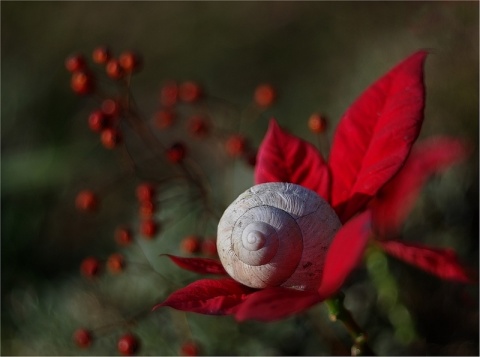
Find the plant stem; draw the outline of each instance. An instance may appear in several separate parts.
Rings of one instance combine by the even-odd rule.
[[[351,349],[352,356],[367,355],[376,355],[369,346],[367,342],[367,336],[353,318],[350,311],[346,309],[343,303],[344,299],[344,293],[340,293],[335,297],[325,301],[329,311],[331,321],[341,321],[351,336],[354,342]]]

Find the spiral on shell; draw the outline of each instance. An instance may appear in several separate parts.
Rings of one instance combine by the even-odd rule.
[[[327,202],[314,192],[299,185],[288,183],[266,183],[251,187],[237,198],[225,211],[218,225],[217,240],[217,248],[220,259],[225,269],[232,278],[245,285],[255,288],[263,288],[271,286],[281,286],[304,290],[312,290],[317,289],[321,280],[326,253],[333,238],[341,225],[340,220]]]

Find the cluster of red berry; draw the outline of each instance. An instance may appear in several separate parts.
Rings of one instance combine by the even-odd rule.
[[[256,160],[256,149],[251,146],[246,136],[240,132],[226,132],[224,127],[221,131],[215,124],[216,121],[202,105],[211,98],[199,83],[190,80],[182,82],[168,80],[161,86],[159,94],[159,107],[154,113],[150,121],[141,118],[130,90],[131,76],[142,68],[142,61],[140,55],[128,50],[115,58],[107,47],[101,46],[93,51],[91,58],[94,65],[88,65],[85,56],[78,54],[68,57],[65,64],[67,69],[71,74],[71,89],[78,95],[90,94],[99,101],[97,106],[88,117],[88,127],[100,136],[100,141],[105,148],[110,149],[125,147],[128,151],[126,139],[130,129],[140,138],[166,168],[180,172],[191,185],[199,191],[203,198],[202,203],[208,205],[208,191],[204,186],[204,176],[196,176],[196,170],[192,170],[189,149],[183,140],[176,140],[167,144],[159,138],[160,134],[178,126],[180,122],[184,123],[187,135],[197,139],[209,138],[219,141],[227,158],[242,160],[253,168]],[[138,205],[139,226],[136,232],[130,226],[123,224],[117,227],[114,233],[114,239],[119,247],[129,246],[137,235],[142,239],[151,240],[165,229],[158,219],[159,200],[157,196],[158,182],[153,181],[139,183],[134,190]],[[116,252],[104,260],[93,257],[87,257],[81,262],[80,269],[82,275],[91,279],[99,276],[105,267],[111,274],[118,274],[124,271],[127,263],[123,254]],[[192,234],[181,238],[179,245],[180,250],[188,254],[197,254],[208,257],[217,257],[216,237],[206,235]],[[254,115],[259,115],[276,101],[277,95],[275,88],[270,84],[265,83],[258,86],[254,91],[251,106]],[[99,194],[88,188],[77,193],[75,204],[78,210],[84,212],[96,212],[100,206]],[[129,332],[118,340],[118,351],[124,355],[131,355],[139,351],[139,338]],[[77,345],[84,348],[90,347],[95,332],[85,329],[79,329],[74,334],[74,339]],[[320,134],[326,130],[326,119],[321,115],[315,112],[308,121],[308,126],[313,133]],[[199,355],[199,344],[189,340],[181,348],[179,353],[183,355]],[[103,67],[103,74],[115,88],[114,95],[108,94],[100,85],[106,83],[99,80]],[[213,207],[204,207],[206,212],[214,212]]]
[[[128,356],[133,355],[139,350],[140,344],[138,337],[133,334],[129,332],[124,334],[118,339],[117,344],[117,348],[118,352],[122,355]],[[90,347],[93,341],[93,334],[91,330],[81,328],[76,330],[73,335],[74,342],[81,348],[86,348]]]
[[[154,219],[155,209],[155,188],[153,184],[143,183],[136,187],[136,194],[139,204],[139,215],[141,219],[139,229],[140,236],[147,240],[154,239],[160,228],[160,224]],[[77,209],[81,211],[90,212],[95,211],[99,205],[99,198],[92,190],[84,190],[77,195],[76,202]],[[93,257],[87,257],[82,261],[80,269],[82,274],[87,277],[96,277],[101,271],[101,261]],[[114,239],[119,246],[129,246],[133,241],[133,232],[127,225],[121,225],[114,231]],[[122,254],[118,253],[112,253],[106,261],[106,266],[109,271],[114,274],[122,272],[125,266],[125,260]]]
[[[154,215],[156,212],[156,197],[155,186],[150,183],[142,183],[137,186],[135,191],[139,206],[139,213],[140,219],[139,234],[143,239],[150,240],[154,238],[158,231],[160,226],[154,219]],[[98,277],[101,273],[104,267],[112,274],[120,274],[125,268],[126,262],[124,256],[120,253],[116,252],[111,254],[107,259],[103,261],[94,257],[87,257],[81,262],[80,269],[82,275],[87,278],[92,279]],[[202,241],[196,236],[191,236],[182,240],[181,247],[185,252],[201,252],[207,255],[216,255],[216,242],[214,238],[207,239]],[[117,350],[122,355],[133,355],[139,351],[140,347],[140,338],[131,332],[126,332],[117,339]],[[99,204],[99,200],[96,194],[86,189],[78,194],[76,202],[77,208],[83,211],[93,211],[97,209]],[[84,328],[79,328],[74,332],[73,337],[74,341],[79,348],[87,348],[91,346],[96,336],[94,331]],[[134,240],[134,236],[132,231],[127,225],[121,225],[114,231],[114,240],[119,246],[124,247],[131,245]],[[198,343],[187,339],[180,347],[179,354],[186,356],[197,356],[200,352],[200,348]]]
[[[122,137],[119,127],[118,119],[124,106],[117,100],[106,96],[101,103],[100,107],[92,112],[88,118],[88,125],[93,132],[99,133],[101,142],[106,148],[111,149],[115,148],[122,141]],[[92,54],[92,60],[96,64],[104,67],[106,75],[110,78],[117,81],[124,80],[140,69],[141,61],[140,57],[132,51],[128,51],[121,54],[118,58],[114,58],[108,48],[104,47],[97,47]],[[74,92],[80,95],[92,94],[93,92],[100,93],[97,78],[92,69],[88,64],[85,57],[80,54],[75,54],[67,58],[65,64],[67,70],[71,72],[71,87]]]
[[[181,242],[181,250],[188,254],[192,254],[199,253],[202,255],[209,257],[217,257],[217,252],[216,237],[208,237],[204,238],[198,235],[194,235],[189,235],[183,238]]]

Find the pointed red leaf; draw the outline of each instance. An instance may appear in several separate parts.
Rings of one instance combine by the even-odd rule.
[[[359,211],[367,202],[402,166],[409,153],[411,148],[419,133],[423,119],[424,99],[423,66],[427,53],[422,50],[409,57],[391,70],[367,89],[344,114],[337,128],[333,141],[329,163],[331,169],[332,181],[331,202],[343,222]]]
[[[184,269],[198,273],[203,274],[212,274],[227,275],[227,273],[221,263],[221,262],[213,259],[203,258],[196,258],[180,257],[168,254],[164,254],[178,266]]]
[[[472,269],[462,266],[453,250],[447,249],[432,248],[424,245],[409,243],[393,240],[387,241],[379,241],[377,242],[383,250],[392,256],[398,259],[415,266],[427,272],[443,279],[466,283],[471,283],[478,282],[478,274]]]
[[[379,194],[372,203],[373,216],[376,232],[383,237],[396,235],[402,224],[413,207],[421,188],[430,176],[448,168],[453,164],[467,157],[469,150],[468,146],[459,140],[445,137],[439,137],[430,139],[418,144],[412,151],[404,166],[394,178],[381,190]]]
[[[322,279],[318,292],[321,297],[325,299],[331,296],[338,291],[351,272],[357,265],[360,261],[363,255],[366,245],[371,234],[371,211],[366,211],[347,222],[337,233],[327,253]]]
[[[216,280],[206,279],[198,280],[187,286],[172,293],[165,301],[154,306],[153,310],[167,306],[178,310],[213,315],[224,315],[233,313],[236,309],[237,305],[241,304],[254,290],[243,285],[229,278]]]
[[[294,183],[310,189],[316,192],[328,202],[329,196],[329,169],[320,152],[311,144],[281,129],[274,119],[271,119],[269,127],[264,139],[258,150],[257,159],[257,163],[255,169],[255,184],[270,182],[285,182]]]
[[[240,306],[235,314],[235,318],[239,321],[252,319],[262,321],[272,321],[284,318],[294,314],[299,313],[307,309],[313,305],[321,301],[320,297],[317,292],[307,291],[302,291],[280,287],[271,287],[256,292],[248,296],[245,302]]]

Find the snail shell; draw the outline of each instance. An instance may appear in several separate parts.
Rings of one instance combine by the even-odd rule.
[[[288,183],[266,183],[253,186],[238,197],[225,211],[218,225],[217,242],[218,253],[221,261],[228,274],[239,283],[255,288],[263,288],[273,286],[281,286],[304,290],[316,290],[321,280],[326,253],[333,238],[341,225],[339,218],[327,202],[314,192],[299,185]]]

